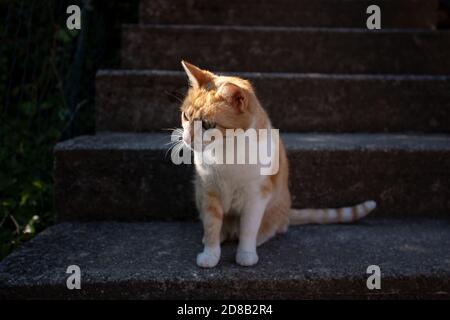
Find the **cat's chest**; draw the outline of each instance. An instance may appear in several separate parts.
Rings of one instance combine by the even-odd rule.
[[[262,178],[259,171],[259,166],[255,165],[224,165],[220,166],[212,166],[197,168],[197,173],[202,175],[202,180],[206,182],[204,186],[209,189],[211,188],[220,194],[223,208],[226,214],[239,214],[242,210],[249,198],[253,198],[253,193],[257,192],[261,183]]]

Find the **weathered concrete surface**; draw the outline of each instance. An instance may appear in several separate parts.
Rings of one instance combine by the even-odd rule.
[[[333,135],[313,134],[283,134],[283,139],[287,149],[290,162],[290,182],[294,207],[335,207],[353,204],[370,199],[376,200],[380,207],[372,214],[378,216],[448,216],[450,209],[450,137],[445,135],[428,135],[340,134]],[[154,219],[191,219],[197,216],[193,202],[192,165],[176,165],[171,162],[166,143],[169,139],[169,134],[120,134],[116,133],[80,137],[58,144],[55,149],[55,204],[60,220],[121,220],[130,221]]]
[[[289,26],[341,27],[348,27],[365,28],[368,15],[366,11],[367,7],[374,4],[380,6],[382,14],[382,28],[403,27],[407,28],[422,27],[431,27],[436,24],[437,16],[438,0],[348,0],[344,1],[340,0],[281,0],[276,1],[270,0],[235,0],[221,1],[199,0],[190,1],[180,0],[142,0],[140,4],[140,23],[161,24],[191,24],[254,25]]]
[[[433,31],[410,29],[386,29],[373,31],[365,29],[339,29],[279,27],[209,26],[143,25],[129,25],[123,27],[122,40],[122,63],[124,68],[137,69],[145,68],[154,69],[180,70],[180,60],[184,59],[208,69],[220,71],[273,72],[327,73],[353,73],[394,74],[398,73],[417,74],[450,74],[450,31]]]
[[[238,75],[251,81],[264,108],[268,111],[274,126],[286,132],[450,132],[450,108],[445,105],[446,101],[450,101],[450,76],[378,75],[355,75],[260,73],[238,73]],[[181,71],[141,70],[104,70],[97,73],[96,86],[96,131],[111,131],[134,132],[157,131],[163,128],[170,128],[180,126],[179,99],[183,99],[188,87],[186,75]]]
[[[205,270],[195,266],[195,256],[201,249],[201,228],[199,224],[187,223],[98,223],[76,224],[65,223],[52,227],[8,257],[0,265],[0,298],[52,298],[65,299],[82,298],[187,299],[270,298],[274,299],[331,298],[366,298],[370,299],[391,298],[450,298],[450,225],[448,220],[374,220],[369,219],[353,225],[336,225],[291,227],[287,234],[281,235],[259,248],[260,263],[256,266],[249,268],[240,267],[234,263],[235,243],[224,244],[221,262],[215,269]],[[81,269],[81,290],[67,290],[66,285],[66,270],[69,265],[78,265]],[[378,265],[381,269],[381,289],[370,291],[366,286],[367,275],[366,270],[369,265]]]

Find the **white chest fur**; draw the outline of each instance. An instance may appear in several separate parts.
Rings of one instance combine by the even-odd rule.
[[[248,157],[246,157],[246,164],[209,164],[204,161],[199,161],[199,158],[205,155],[199,152],[194,152],[194,160],[197,173],[202,183],[202,187],[208,190],[213,190],[220,194],[221,201],[223,208],[225,214],[240,214],[244,208],[245,204],[259,198],[262,183],[268,177],[261,174],[262,164],[258,160],[256,164],[252,164],[248,163]],[[274,161],[277,160],[278,155],[274,150],[277,145],[272,141],[270,144],[271,149],[270,153]],[[267,151],[267,139],[261,138],[255,142],[258,146],[258,151],[262,144]]]

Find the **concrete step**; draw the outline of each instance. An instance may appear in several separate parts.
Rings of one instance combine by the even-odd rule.
[[[384,75],[346,75],[267,73],[238,73],[238,75],[252,81],[256,89],[259,99],[270,115],[274,126],[286,132],[450,132],[450,109],[443,105],[443,101],[450,101],[450,76]],[[143,70],[104,70],[97,73],[96,86],[96,131],[138,131],[152,131],[180,126],[179,108],[182,103],[171,95],[183,98],[188,88],[186,75],[181,71]]]
[[[379,207],[371,215],[381,217],[394,217],[399,215],[436,217],[449,215],[450,209],[450,137],[446,135],[423,135],[347,134],[283,134],[282,138],[286,146],[290,163],[290,182],[294,206],[299,208],[310,207],[335,207],[354,204],[370,199],[377,200]],[[155,219],[191,219],[197,216],[193,200],[192,165],[175,165],[171,160],[166,143],[169,139],[169,133],[161,134],[104,133],[93,136],[84,136],[60,143],[55,147],[55,204],[60,220],[116,220],[131,221]]]
[[[123,27],[122,42],[122,63],[124,68],[139,69],[145,68],[154,69],[180,70],[180,60],[184,59],[208,69],[219,71],[271,72],[330,73],[381,73],[450,74],[450,31],[440,31],[389,29],[370,31],[366,29],[337,29],[315,28],[276,27],[169,25],[128,25]]]
[[[0,299],[46,298],[59,299],[83,298],[112,299],[122,298],[143,299],[204,299],[257,298],[261,299],[362,298],[370,299],[427,298],[450,299],[450,225],[448,220],[383,220],[369,219],[353,225],[297,226],[291,227],[287,234],[281,235],[259,248],[260,263],[252,268],[240,267],[234,263],[235,243],[224,244],[221,262],[215,269],[200,269],[195,264],[195,257],[201,250],[201,225],[192,223],[65,223],[51,227],[5,259],[0,265]],[[69,276],[66,272],[69,265],[78,265],[81,271],[81,290],[67,290],[66,282]],[[367,269],[369,265],[378,265],[381,271],[381,289],[369,290],[366,284],[368,276]]]
[[[424,27],[433,27],[436,23],[439,0],[349,0],[345,1],[339,0],[283,0],[279,1],[263,0],[236,0],[220,1],[198,0],[191,1],[177,0],[141,0],[140,5],[140,22],[152,24],[205,24],[293,26],[336,27],[348,27],[365,28],[368,15],[365,11],[369,5],[376,4],[381,8],[381,19],[383,28],[401,27],[405,28]]]

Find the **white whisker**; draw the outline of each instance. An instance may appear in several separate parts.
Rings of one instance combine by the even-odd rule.
[[[171,131],[171,138],[175,137],[176,139],[177,140],[172,140],[164,144],[168,146],[168,150],[167,148],[165,155],[166,158],[168,154],[171,150],[176,153],[180,151],[184,144],[183,139],[183,135],[184,129],[182,128],[165,128],[161,130]]]
[[[181,141],[173,141],[176,143],[174,143],[166,150],[165,157],[167,157],[167,154],[173,149],[174,152],[178,152],[179,150],[179,146],[182,146],[183,145],[183,141],[179,140]]]

